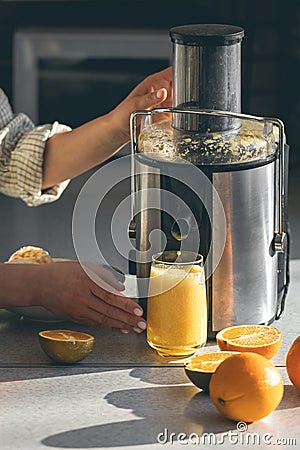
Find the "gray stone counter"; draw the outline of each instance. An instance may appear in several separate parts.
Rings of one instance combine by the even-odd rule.
[[[188,448],[214,448],[236,449],[249,447],[259,449],[279,447],[295,449],[300,448],[300,393],[291,384],[286,374],[285,361],[287,350],[295,338],[300,334],[298,297],[300,289],[300,261],[291,261],[292,281],[284,315],[276,324],[283,332],[283,346],[273,361],[279,368],[285,383],[285,395],[279,407],[265,419],[249,425],[247,431],[237,431],[237,424],[220,416],[206,395],[189,382],[180,363],[172,364],[158,357],[147,345],[145,335],[124,335],[68,323],[50,324],[21,320],[14,315],[2,311],[0,319],[0,386],[1,392],[0,413],[1,421],[0,450],[31,450],[51,448],[60,449],[98,449],[102,448],[125,449]],[[60,365],[52,363],[40,349],[37,336],[39,330],[59,327],[82,330],[94,334],[96,339],[94,350],[90,356],[76,365]],[[210,351],[216,349],[215,343],[211,342],[202,351]],[[204,433],[211,433],[204,442],[199,441]],[[185,444],[179,440],[190,439],[190,444]]]
[[[285,381],[285,395],[277,410],[261,421],[248,425],[248,431],[238,432],[236,423],[222,417],[210,401],[208,396],[189,383],[182,368],[130,368],[132,369],[71,367],[63,368],[0,369],[0,376],[6,380],[1,386],[1,450],[33,450],[49,448],[62,449],[89,449],[110,448],[117,449],[196,448],[222,448],[228,449],[247,448],[246,439],[256,439],[254,449],[274,448],[277,439],[296,439],[296,445],[284,446],[284,448],[299,448],[300,436],[299,428],[300,394],[288,382],[283,368],[280,369]],[[213,439],[215,443],[194,444],[184,445],[178,441],[182,432],[194,442],[206,433],[213,433],[205,439]],[[233,443],[230,439],[238,440],[238,445]],[[235,434],[229,438],[230,432]]]

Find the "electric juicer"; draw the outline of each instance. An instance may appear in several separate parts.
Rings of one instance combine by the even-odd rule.
[[[283,310],[289,282],[289,242],[287,212],[288,149],[283,124],[279,119],[241,114],[241,44],[245,31],[237,26],[214,24],[175,26],[170,31],[173,48],[173,108],[162,108],[149,111],[136,111],[131,118],[133,162],[132,185],[134,196],[133,213],[136,226],[136,271],[140,296],[139,300],[145,310],[147,299],[147,285],[152,255],[163,250],[187,250],[204,255],[209,317],[209,336],[226,327],[241,324],[268,324],[279,318]]]

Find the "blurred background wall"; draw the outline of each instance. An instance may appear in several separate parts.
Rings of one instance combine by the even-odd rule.
[[[173,26],[194,23],[226,23],[242,26],[245,30],[242,52],[242,112],[279,117],[285,122],[288,141],[291,147],[290,184],[290,212],[293,236],[300,232],[300,214],[298,206],[300,163],[300,4],[297,0],[171,0],[111,0],[27,1],[1,0],[0,5],[0,85],[6,92],[12,102],[16,105],[15,65],[16,43],[31,33],[59,33],[68,34],[93,33],[98,36],[148,35],[165,36],[168,43],[168,29]],[[56,57],[54,43],[45,54],[38,62],[37,83],[39,95],[35,119],[40,123],[56,120],[74,126],[110,110],[147,74],[160,69],[168,64],[168,56],[135,59],[124,55],[116,59],[106,55],[100,61],[84,52],[78,57],[68,55]],[[1,234],[10,238],[0,240],[0,261],[4,260],[16,247],[30,243],[46,247],[56,256],[74,257],[71,235],[71,214],[78,193],[90,172],[73,181],[59,202],[34,209],[30,209],[17,200],[0,196]],[[292,256],[300,256],[300,244],[293,238]],[[28,87],[19,82],[18,88],[25,91]],[[126,179],[124,187],[129,190],[129,181]]]

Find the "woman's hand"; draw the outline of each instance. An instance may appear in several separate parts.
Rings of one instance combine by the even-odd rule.
[[[32,304],[44,307],[60,318],[89,325],[100,325],[110,330],[117,330],[127,333],[131,331],[142,332],[146,327],[146,322],[141,317],[144,311],[138,304],[121,293],[124,287],[108,270],[89,263],[86,266],[88,272],[92,272],[94,281],[88,276],[79,263],[74,261],[40,265],[31,267],[36,274],[35,286],[32,293],[33,299]]]
[[[131,113],[137,110],[143,110],[152,109],[156,107],[172,107],[172,68],[168,66],[168,68],[149,76],[145,79],[112,111],[108,115],[116,127],[116,134],[120,141],[120,145],[126,143],[130,138],[130,134],[129,121]]]

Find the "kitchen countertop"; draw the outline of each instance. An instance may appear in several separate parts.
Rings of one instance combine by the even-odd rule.
[[[288,348],[296,337],[300,335],[299,324],[298,294],[300,289],[300,260],[293,260],[291,264],[291,284],[283,317],[274,324],[283,331],[283,343],[279,352],[272,360],[282,374],[285,386],[284,398],[276,410],[267,417],[253,424],[239,425],[222,417],[209,400],[209,396],[197,389],[186,377],[181,363],[168,363],[147,346],[145,333],[125,335],[68,323],[43,323],[22,319],[5,311],[0,311],[0,377],[1,401],[0,406],[1,428],[1,450],[32,450],[49,448],[62,449],[134,448],[138,449],[175,448],[215,447],[234,449],[250,446],[258,449],[274,447],[300,448],[300,393],[291,384],[286,374],[285,359]],[[39,347],[37,334],[39,330],[52,328],[70,328],[92,333],[96,337],[94,351],[83,361],[75,365],[59,365],[50,361]],[[202,351],[213,351],[217,349],[215,342],[211,340]]]

